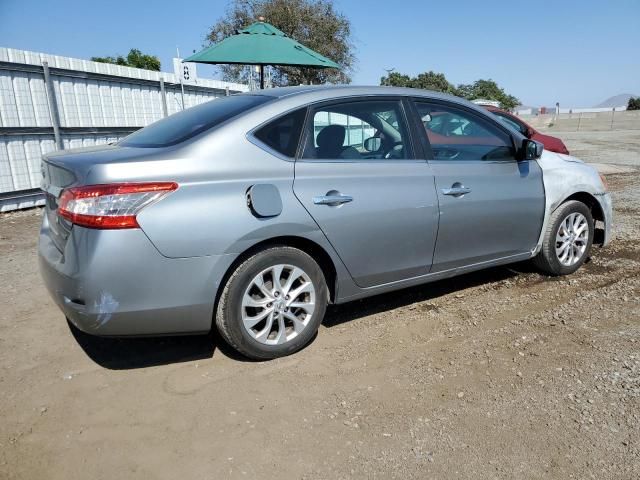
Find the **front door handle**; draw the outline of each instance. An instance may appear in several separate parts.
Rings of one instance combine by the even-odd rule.
[[[313,204],[320,205],[337,206],[353,201],[353,197],[348,195],[343,195],[336,191],[329,191],[326,195],[313,197]]]
[[[443,188],[442,193],[449,196],[460,197],[471,192],[471,189],[457,182],[449,188]]]

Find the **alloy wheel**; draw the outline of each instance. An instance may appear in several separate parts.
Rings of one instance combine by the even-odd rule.
[[[589,239],[589,225],[585,216],[581,213],[573,212],[566,217],[561,223],[556,236],[556,255],[560,263],[564,266],[572,266],[581,260],[586,251]]]
[[[286,343],[296,337],[306,328],[314,313],[316,294],[315,288],[308,274],[300,268],[292,265],[279,264],[267,268],[254,277],[246,289],[242,298],[241,312],[243,328],[258,342],[268,345],[278,345]]]

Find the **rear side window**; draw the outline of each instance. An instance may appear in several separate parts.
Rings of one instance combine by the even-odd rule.
[[[407,126],[405,122],[400,100],[392,100],[367,98],[363,100],[342,102],[325,106],[316,107],[310,117],[308,132],[303,158],[308,159],[378,160],[411,159],[413,158]]]
[[[272,121],[255,132],[254,136],[259,140],[274,150],[287,157],[293,158],[295,155],[305,119],[306,111],[306,107],[280,117]]]
[[[127,147],[138,147],[147,148],[171,146],[182,142],[196,135],[214,127],[246,111],[270,101],[271,97],[255,95],[234,95],[217,99],[188,109],[165,118],[135,132],[121,141],[119,145]]]

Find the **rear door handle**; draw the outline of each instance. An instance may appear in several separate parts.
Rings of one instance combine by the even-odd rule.
[[[344,195],[336,192],[328,192],[327,195],[313,197],[313,203],[317,205],[339,206],[339,205],[353,201],[353,197],[348,195]]]
[[[445,195],[458,197],[462,196],[471,192],[471,189],[460,184],[456,183],[450,188],[443,188],[441,192]]]

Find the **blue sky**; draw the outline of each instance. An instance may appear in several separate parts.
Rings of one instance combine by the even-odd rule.
[[[624,93],[640,94],[640,27],[640,0],[596,0],[482,1],[475,0],[436,1],[418,0],[396,1],[358,1],[336,0],[337,8],[351,18],[358,62],[354,76],[356,84],[377,84],[386,67],[412,75],[429,70],[444,73],[452,83],[467,83],[479,78],[492,78],[527,105],[551,105],[558,101],[567,106],[591,106],[613,95]],[[176,45],[184,55],[202,47],[207,29],[225,12],[228,2],[224,0],[153,1],[115,0],[104,2],[81,0],[0,0],[0,46],[85,58],[104,55],[125,54],[133,47],[159,56],[165,70],[171,70]],[[199,76],[212,76],[211,67],[199,68]]]

